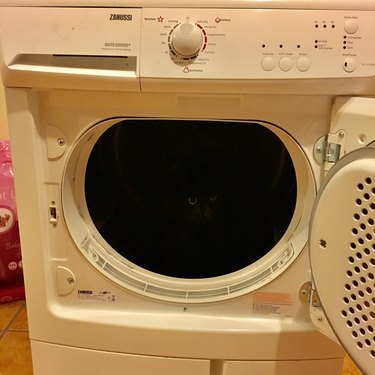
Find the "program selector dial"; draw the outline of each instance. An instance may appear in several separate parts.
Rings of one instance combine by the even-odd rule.
[[[173,52],[182,57],[192,57],[196,56],[199,52],[202,46],[204,41],[201,29],[196,25],[188,21],[178,25],[172,31],[170,37],[170,47]]]

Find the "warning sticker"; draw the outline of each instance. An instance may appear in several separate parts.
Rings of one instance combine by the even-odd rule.
[[[293,316],[293,300],[291,295],[287,293],[256,292],[255,292],[253,296],[252,310],[253,314],[261,315],[274,316]]]
[[[105,303],[116,302],[116,296],[111,291],[107,290],[103,290],[98,292],[93,290],[87,290],[89,289],[82,290],[82,289],[77,291],[77,296],[78,300],[87,301],[96,301]]]

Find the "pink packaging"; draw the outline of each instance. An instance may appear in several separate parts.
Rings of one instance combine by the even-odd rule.
[[[11,150],[9,141],[0,141],[0,303],[21,299],[25,297],[23,277],[23,272],[19,233],[17,212],[16,205],[13,174],[11,158]]]

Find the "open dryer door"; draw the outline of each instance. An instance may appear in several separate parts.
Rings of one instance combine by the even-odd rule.
[[[317,198],[311,219],[309,243],[314,292],[311,301],[311,318],[318,328],[330,336],[334,334],[359,368],[366,374],[373,374],[375,366],[375,191],[375,99],[341,99],[336,105],[332,123],[336,128],[333,133],[337,133],[339,128],[345,135],[347,142],[342,144],[340,158],[330,170],[324,179]],[[366,111],[361,107],[366,102]],[[367,145],[360,144],[367,140]],[[356,111],[358,116],[354,116]]]

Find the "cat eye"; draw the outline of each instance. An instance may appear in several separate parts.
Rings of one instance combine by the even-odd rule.
[[[195,205],[198,201],[198,197],[190,197],[189,196],[188,201],[190,205]]]
[[[214,202],[215,200],[216,202],[216,200],[218,196],[219,195],[215,194],[211,196],[210,195],[210,199],[209,197],[210,201]]]

